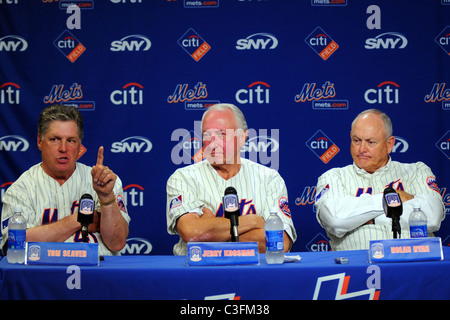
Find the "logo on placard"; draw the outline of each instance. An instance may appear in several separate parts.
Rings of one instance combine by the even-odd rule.
[[[28,259],[32,261],[36,261],[40,260],[40,246],[36,245],[32,245],[28,247]]]
[[[187,32],[182,36],[178,39],[178,43],[194,60],[198,62],[211,48],[209,44],[193,29],[189,28]]]
[[[86,49],[81,43],[70,31],[64,30],[56,39],[54,42],[55,47],[65,56],[73,63],[83,54]]]
[[[317,27],[305,40],[305,41],[323,60],[327,60],[339,47],[339,46],[321,27]]]
[[[201,254],[202,250],[201,248],[197,246],[194,246],[190,248],[190,260],[194,262],[197,262],[202,260]]]
[[[341,150],[320,130],[318,130],[306,143],[307,147],[312,151],[326,164]]]

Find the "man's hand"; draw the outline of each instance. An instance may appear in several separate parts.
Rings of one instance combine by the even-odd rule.
[[[98,151],[97,161],[96,165],[92,167],[91,173],[93,180],[93,187],[96,192],[98,196],[100,201],[109,201],[113,196],[113,190],[117,176],[113,171],[109,169],[109,167],[103,165],[104,157],[103,153],[104,149],[102,145]]]

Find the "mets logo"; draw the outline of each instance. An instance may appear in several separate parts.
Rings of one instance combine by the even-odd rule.
[[[327,60],[340,46],[327,34],[325,32],[321,27],[317,27],[305,40],[305,41],[323,60]]]
[[[179,38],[178,43],[194,60],[198,62],[211,48],[209,44],[203,39],[200,36],[193,28],[189,28],[185,34]]]
[[[279,207],[283,213],[284,214],[288,217],[291,218],[291,215],[290,210],[288,205],[288,201],[287,197],[281,197],[278,202]]]
[[[426,182],[429,187],[433,190],[439,193],[440,193],[440,190],[436,181],[435,177],[431,176],[427,178]]]

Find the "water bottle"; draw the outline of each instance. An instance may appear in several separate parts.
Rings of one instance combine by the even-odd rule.
[[[413,238],[424,237],[428,237],[427,228],[427,218],[425,214],[420,210],[420,207],[418,203],[416,203],[418,202],[414,203],[414,208],[409,218],[410,233],[410,237]]]
[[[25,218],[22,214],[22,209],[20,206],[16,206],[14,211],[14,215],[9,219],[8,224],[8,244],[7,259],[9,263],[17,263],[21,264],[24,263],[25,257],[25,253],[26,231],[27,223]]]
[[[283,263],[284,259],[284,245],[283,236],[284,232],[283,223],[281,219],[277,214],[277,208],[270,208],[270,217],[266,220],[265,225],[266,251],[265,256],[267,264],[279,264]]]

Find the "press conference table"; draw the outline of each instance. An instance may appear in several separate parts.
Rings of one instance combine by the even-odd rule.
[[[66,266],[34,266],[9,264],[5,258],[0,261],[0,299],[139,299],[170,300],[238,299],[242,300],[341,299],[450,299],[450,247],[444,247],[444,260],[428,262],[381,263],[373,265],[368,262],[367,251],[328,252],[308,252],[292,253],[288,255],[301,255],[301,261],[268,266],[262,254],[260,265],[230,266],[186,266],[184,256],[131,256],[107,257],[97,266],[80,267],[78,274]],[[335,257],[348,257],[348,264],[335,264]],[[73,287],[78,282],[79,288]]]

